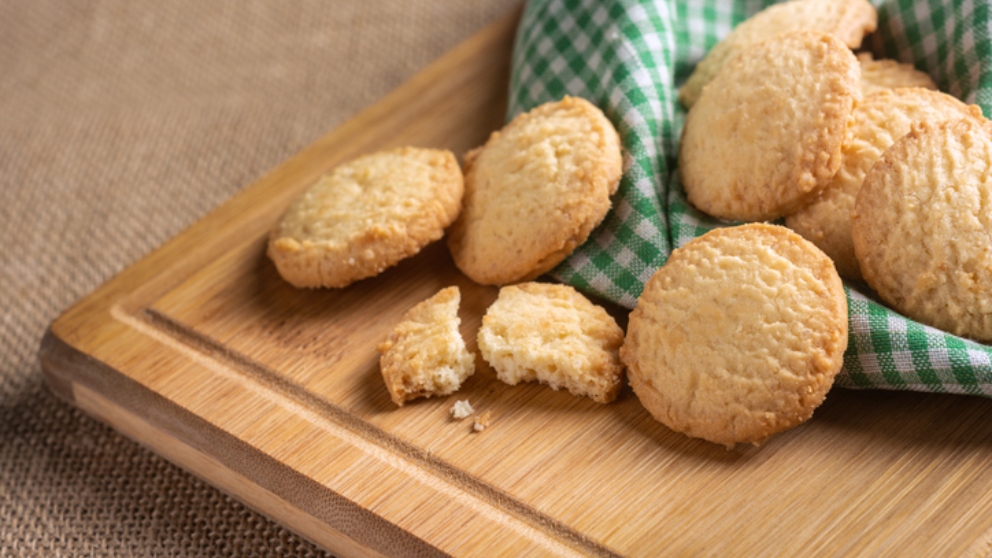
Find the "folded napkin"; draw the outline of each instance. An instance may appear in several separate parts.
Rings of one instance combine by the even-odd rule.
[[[724,223],[700,213],[688,204],[676,171],[678,143],[686,112],[678,100],[678,89],[705,54],[738,23],[774,2],[717,0],[687,2],[676,0],[530,0],[523,14],[514,49],[509,108],[509,118],[547,101],[559,100],[564,94],[586,98],[600,106],[619,130],[625,149],[625,172],[610,212],[584,245],[552,272],[554,278],[627,307],[634,307],[646,281],[666,260],[672,249]],[[992,396],[992,347],[955,336],[906,318],[873,300],[873,295],[847,283],[850,320],[849,346],[836,385],[854,388],[878,388]],[[878,58],[890,58],[910,63],[929,74],[943,91],[982,108],[987,117],[992,112],[992,4],[989,0],[876,0],[880,26],[862,45]]]

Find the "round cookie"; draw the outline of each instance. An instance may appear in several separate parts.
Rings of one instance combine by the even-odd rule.
[[[834,260],[839,274],[847,279],[860,280],[861,276],[851,237],[851,212],[865,175],[886,149],[901,137],[909,132],[913,123],[925,121],[935,122],[965,118],[984,119],[978,106],[965,104],[951,96],[940,92],[917,88],[899,88],[895,89],[878,89],[866,95],[863,101],[855,110],[851,137],[842,148],[840,169],[823,191],[811,202],[792,215],[788,215],[784,224],[815,244]]]
[[[852,215],[852,233],[855,250],[865,280],[887,304],[913,319],[955,334],[986,342],[992,341],[992,217],[992,124],[973,118],[937,123],[920,123],[887,150],[866,175]]]
[[[753,221],[776,219],[800,208],[833,177],[840,165],[840,151],[847,134],[854,105],[860,98],[858,62],[848,48],[835,37],[817,32],[801,31],[781,35],[749,47],[725,65],[687,116],[679,150],[679,169],[688,200],[700,210],[723,219]]]
[[[623,331],[606,311],[567,285],[529,282],[503,287],[497,299],[486,312],[478,336],[478,345],[483,358],[492,366],[500,380],[511,385],[521,382],[539,381],[555,389],[564,388],[574,395],[587,396],[600,403],[607,403],[615,400],[622,384],[622,369],[618,352],[623,340]]]
[[[484,146],[466,155],[464,210],[449,232],[448,245],[457,266],[476,283],[499,285],[533,279],[554,267],[586,240],[592,229],[602,221],[611,206],[610,197],[617,189],[622,172],[621,148],[618,133],[599,109],[584,99],[565,97],[562,101],[544,104],[516,117],[500,131],[493,133]]]
[[[861,66],[862,78],[861,84],[863,94],[867,94],[880,89],[891,89],[907,87],[914,87],[932,90],[939,90],[929,75],[916,69],[914,66],[889,59],[873,59],[872,53],[858,53],[858,59]]]
[[[738,443],[760,443],[770,436],[806,421],[822,402],[842,364],[848,340],[847,305],[843,287],[830,259],[812,244],[786,228],[767,224],[753,224],[715,229],[674,251],[666,264],[649,279],[630,319],[627,335],[620,354],[633,389],[644,406],[658,420],[678,432],[731,447]]]
[[[404,147],[362,156],[336,167],[292,203],[279,223],[270,234],[267,252],[283,278],[296,287],[344,287],[357,280],[376,275],[385,269],[418,252],[427,244],[442,237],[445,229],[458,215],[464,190],[462,173],[453,154],[445,150]]]
[[[875,30],[877,26],[877,14],[875,9],[867,0],[794,0],[770,6],[739,24],[705,56],[695,69],[679,92],[680,100],[687,109],[692,107],[701,95],[705,86],[712,81],[724,64],[748,46],[783,33],[802,30],[815,31],[834,35],[850,48],[858,48],[866,34]]]

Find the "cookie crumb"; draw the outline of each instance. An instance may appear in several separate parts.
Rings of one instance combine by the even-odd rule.
[[[468,400],[457,400],[449,411],[454,419],[461,420],[466,418],[474,413],[474,409],[470,404]]]
[[[490,425],[491,413],[490,411],[487,411],[482,414],[476,417],[474,422],[473,429],[476,432],[480,432]]]

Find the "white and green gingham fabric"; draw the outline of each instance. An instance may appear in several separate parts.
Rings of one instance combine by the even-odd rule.
[[[738,23],[774,2],[763,0],[529,0],[516,37],[511,83],[509,117],[567,94],[585,98],[600,106],[619,130],[625,149],[625,172],[610,213],[585,244],[552,272],[557,279],[632,309],[646,281],[675,248],[723,223],[698,212],[686,202],[676,168],[678,143],[685,114],[676,92],[703,55]],[[909,320],[846,284],[850,313],[850,339],[843,370],[835,382],[844,387],[895,389],[992,396],[992,348]],[[941,90],[981,106],[986,116],[992,114],[992,13],[989,0],[874,0],[879,14],[879,28],[864,44],[877,56],[909,62],[932,76]]]

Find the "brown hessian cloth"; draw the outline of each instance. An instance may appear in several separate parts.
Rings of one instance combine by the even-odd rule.
[[[387,93],[436,58],[519,4],[519,0],[434,0],[288,1],[8,0],[0,6],[0,316],[0,556],[309,556],[323,554],[313,545],[55,398],[44,386],[37,354],[43,331],[64,309],[278,164]]]

